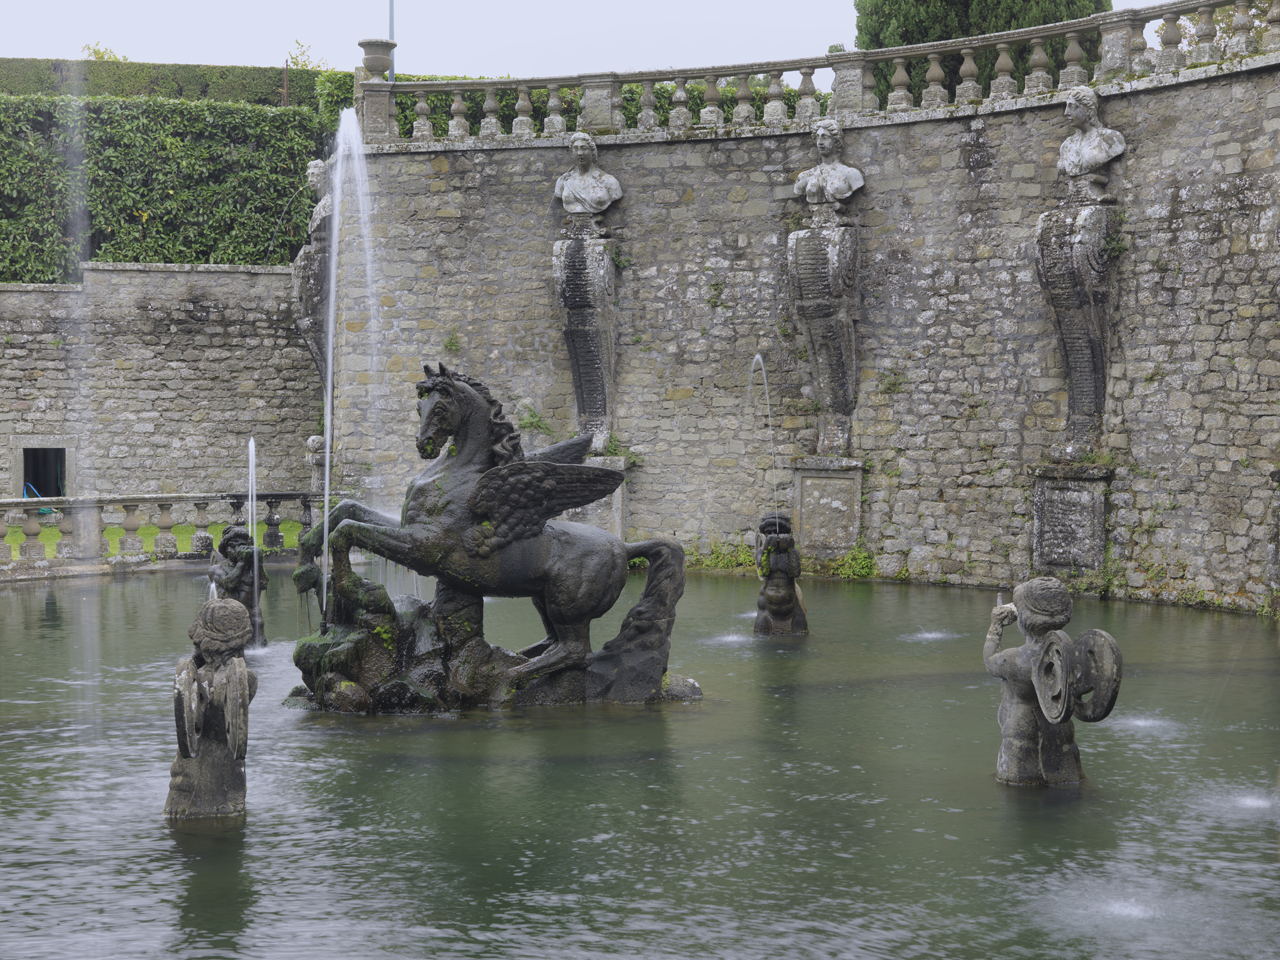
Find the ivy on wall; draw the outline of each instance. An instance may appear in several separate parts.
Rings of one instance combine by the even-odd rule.
[[[186,263],[287,264],[306,239],[307,224],[315,199],[304,187],[307,162],[323,155],[326,129],[313,110],[209,101],[0,95],[0,282],[65,282],[75,278],[78,260]]]

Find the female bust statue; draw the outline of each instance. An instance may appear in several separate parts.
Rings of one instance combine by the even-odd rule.
[[[624,195],[618,180],[600,169],[597,164],[598,157],[596,145],[588,133],[574,133],[570,140],[570,150],[574,159],[574,168],[560,176],[555,185],[555,196],[560,199],[566,211],[571,214],[601,214],[609,205]]]
[[[808,203],[830,203],[845,200],[864,185],[864,178],[858,170],[841,162],[844,146],[843,131],[837,122],[831,119],[823,119],[815,126],[814,137],[820,160],[818,165],[803,172],[797,178],[793,191],[795,196],[804,196]]]
[[[1061,145],[1057,168],[1070,177],[1079,177],[1097,170],[1124,151],[1126,145],[1123,135],[1117,131],[1103,127],[1098,120],[1099,101],[1096,93],[1088,87],[1078,86],[1067,91],[1065,113],[1077,129]]]

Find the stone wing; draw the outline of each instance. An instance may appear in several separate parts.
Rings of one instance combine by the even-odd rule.
[[[530,453],[526,453],[526,461],[533,461],[566,464],[581,464],[590,451],[591,444],[593,439],[591,434],[584,434],[571,439],[563,441]]]
[[[482,558],[512,541],[533,537],[541,533],[546,521],[570,509],[586,505],[611,494],[626,478],[622,472],[606,468],[534,461],[518,461],[487,471],[477,482],[468,500],[468,506],[479,523],[467,532],[467,551]]]

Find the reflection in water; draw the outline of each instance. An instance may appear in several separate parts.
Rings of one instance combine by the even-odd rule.
[[[239,951],[239,937],[245,925],[246,913],[256,900],[253,885],[245,863],[245,820],[244,816],[235,818],[218,818],[206,821],[177,821],[169,825],[174,857],[186,875],[181,882],[181,894],[177,900],[181,938],[171,948],[181,955],[189,956],[198,949],[215,950],[236,956]]]
[[[247,656],[262,683],[250,715],[248,820],[220,835],[172,831],[160,815],[174,751],[171,680],[208,582],[141,574],[118,580],[0,588],[0,831],[0,955],[28,958],[109,955],[245,958],[329,955],[491,957],[897,957],[1180,958],[1269,956],[1279,935],[1280,731],[1280,660],[1266,625],[1252,617],[1080,601],[1077,616],[1117,636],[1125,652],[1126,678],[1115,714],[1079,734],[1088,780],[1067,789],[1008,788],[994,782],[999,686],[982,671],[981,647],[992,596],[979,591],[805,582],[813,632],[806,638],[758,637],[742,631],[759,586],[753,578],[691,577],[673,637],[672,669],[699,679],[707,698],[696,704],[579,707],[417,718],[343,717],[283,709],[280,702],[297,682],[289,624],[305,625],[286,576],[273,576],[263,612],[275,642]],[[486,604],[488,636],[511,648],[539,639],[542,625],[527,600]],[[610,637],[641,587],[638,579],[593,635]]]

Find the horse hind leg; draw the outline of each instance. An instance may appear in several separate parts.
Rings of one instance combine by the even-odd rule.
[[[522,649],[517,653],[532,660],[548,651],[556,642],[556,632],[555,627],[548,615],[545,600],[540,596],[533,596],[532,601],[542,620],[546,634],[543,639]]]
[[[527,680],[554,671],[586,666],[591,660],[589,632],[589,622],[580,624],[551,624],[555,640],[547,646],[546,651],[525,663],[513,668],[506,673],[509,683]]]

